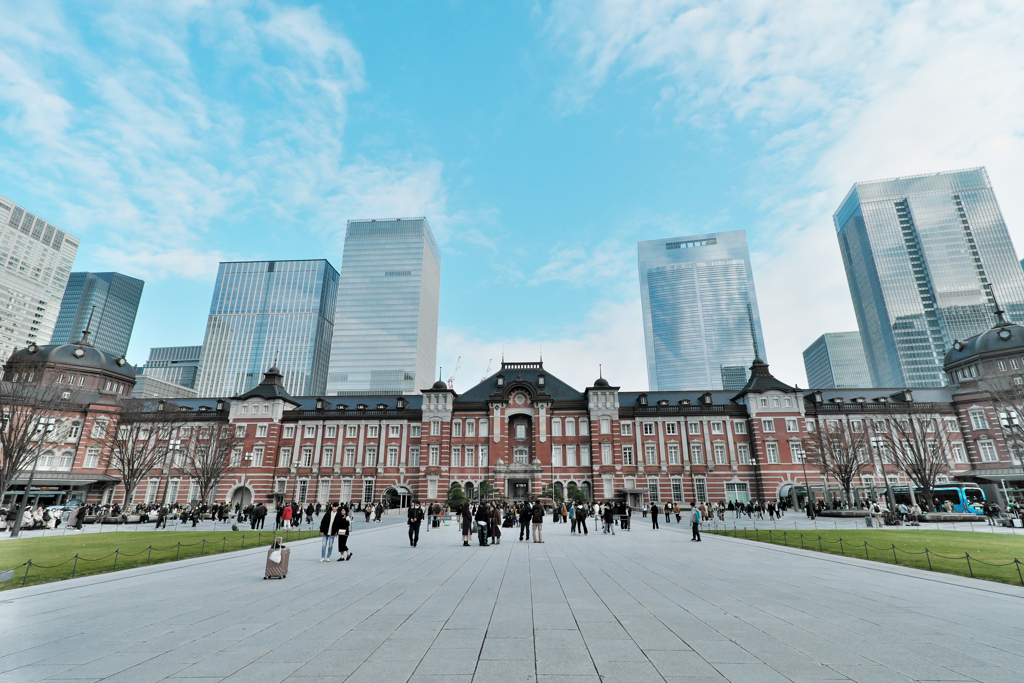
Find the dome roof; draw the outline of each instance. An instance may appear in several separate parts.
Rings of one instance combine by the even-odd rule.
[[[944,361],[944,365],[955,365],[961,362],[979,355],[1004,354],[1012,354],[1021,355],[1024,348],[1024,326],[1004,322],[987,331],[963,341],[955,341],[952,347],[947,351]]]
[[[16,351],[9,359],[14,362],[28,362],[47,363],[105,371],[129,379],[134,379],[136,375],[135,370],[123,357],[117,358],[110,354],[85,344],[64,344],[39,346],[31,343],[28,347]]]
[[[448,388],[447,384],[441,380],[437,380],[432,386],[432,390],[447,390]]]
[[[605,379],[602,377],[600,378],[594,382],[594,386],[597,387],[607,387],[609,386],[609,382]]]

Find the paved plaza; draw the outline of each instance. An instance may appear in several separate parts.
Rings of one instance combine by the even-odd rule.
[[[497,682],[725,681],[755,683],[851,680],[864,683],[915,681],[1019,681],[1024,674],[1024,589],[708,535],[698,545],[680,525],[655,532],[636,522],[634,531],[571,537],[568,525],[544,523],[545,544],[525,543],[507,529],[501,546],[463,548],[455,526],[423,532],[419,547],[410,549],[403,524],[360,525],[352,537],[352,562],[319,564],[319,540],[293,543],[289,577],[280,581],[262,580],[266,549],[255,549],[0,593],[0,678],[6,683],[50,681],[152,683],[159,680],[260,683],[332,681]]]

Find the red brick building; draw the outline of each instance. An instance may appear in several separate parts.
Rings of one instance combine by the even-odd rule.
[[[979,482],[991,498],[1008,477],[1011,490],[1024,473],[1000,424],[1000,408],[979,381],[994,373],[1024,384],[1024,327],[1006,324],[960,345],[946,359],[952,377],[967,375],[962,388],[802,390],[774,378],[765,363],[755,360],[747,386],[739,392],[629,392],[600,379],[582,390],[571,387],[538,363],[504,363],[498,372],[460,395],[440,381],[416,396],[292,397],[284,390],[280,371],[271,367],[258,387],[234,398],[167,401],[163,408],[183,412],[182,427],[169,437],[167,458],[134,491],[135,502],[189,502],[198,491],[174,455],[203,424],[230,422],[244,440],[216,494],[216,501],[376,501],[443,500],[451,483],[457,481],[472,495],[485,480],[507,500],[539,495],[548,487],[563,495],[571,482],[594,500],[628,499],[631,503],[795,499],[808,483],[820,498],[825,491],[839,493],[838,483],[805,466],[800,457],[810,429],[824,429],[841,420],[854,433],[884,422],[894,409],[927,416],[942,430],[948,445],[949,478]],[[39,464],[33,501],[120,501],[123,487],[101,434],[117,427],[119,397],[128,395],[135,376],[131,367],[83,343],[25,349],[12,355],[5,378],[13,379],[19,360],[30,358],[47,363],[44,381],[75,382],[90,391],[61,417],[69,427],[57,442],[47,443]],[[908,480],[871,449],[870,462],[854,483],[855,494],[866,498],[890,484],[906,485]],[[7,494],[6,501],[24,489],[24,475]]]

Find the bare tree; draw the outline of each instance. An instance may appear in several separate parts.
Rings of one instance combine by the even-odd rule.
[[[200,504],[209,504],[211,494],[216,491],[220,483],[229,472],[236,469],[241,465],[243,438],[237,436],[237,431],[233,425],[218,423],[194,424],[190,427],[190,439],[184,454],[185,460],[185,468],[192,479],[198,485]]]
[[[121,473],[124,490],[123,506],[128,506],[140,482],[156,467],[161,463],[168,450],[168,445],[176,428],[183,420],[184,416],[176,405],[147,399],[127,398],[118,401],[121,413],[111,413],[110,419],[96,418],[93,427],[93,437],[102,440],[111,451],[110,464]]]
[[[948,471],[951,449],[939,415],[923,409],[917,409],[911,402],[904,406],[899,404],[889,404],[882,420],[873,420],[871,430],[872,438],[879,450],[879,454],[883,467],[887,462],[903,473],[912,481],[912,486],[921,489],[926,511],[934,511],[934,500],[932,492],[938,477]]]
[[[819,427],[802,439],[802,445],[807,465],[821,472],[826,477],[830,475],[838,481],[844,493],[846,503],[852,507],[852,486],[854,479],[869,465],[869,452],[870,442],[863,421],[859,421],[860,429],[855,430],[850,421],[845,419],[825,419]]]
[[[40,437],[50,441],[62,440],[69,425],[61,416],[70,409],[74,390],[63,384],[43,380],[45,364],[29,360],[6,365],[4,379],[0,381],[0,485],[0,496],[7,492],[18,473],[31,469],[41,449]]]
[[[1017,464],[1024,465],[1024,386],[1003,382],[994,386],[990,383],[989,390],[993,397],[993,404],[999,416],[1000,426],[1013,460]]]

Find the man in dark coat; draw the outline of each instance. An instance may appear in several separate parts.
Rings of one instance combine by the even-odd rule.
[[[486,504],[480,504],[477,509],[475,516],[479,545],[483,547],[488,546],[487,537],[490,521],[490,512]]]
[[[520,541],[522,541],[525,532],[525,538],[528,542],[530,539],[530,525],[532,518],[532,510],[529,505],[522,503],[519,511],[520,533]]]
[[[651,507],[652,517],[652,529],[656,530],[659,529],[659,508],[656,503],[652,503]]]
[[[410,508],[408,512],[409,537],[411,546],[416,547],[418,543],[420,525],[424,518],[424,512],[417,500]]]
[[[334,543],[334,539],[338,534],[345,516],[343,512],[339,510],[338,503],[334,502],[332,506],[323,516],[320,523],[320,531],[322,539],[321,562],[330,562]],[[343,551],[341,556],[344,557]]]
[[[491,516],[489,530],[489,536],[492,544],[500,544],[502,520],[502,516],[500,508],[496,505],[492,505],[490,512]]]
[[[471,537],[473,521],[473,515],[470,505],[467,501],[462,507],[461,512],[461,530],[464,547],[469,547],[469,538]]]

